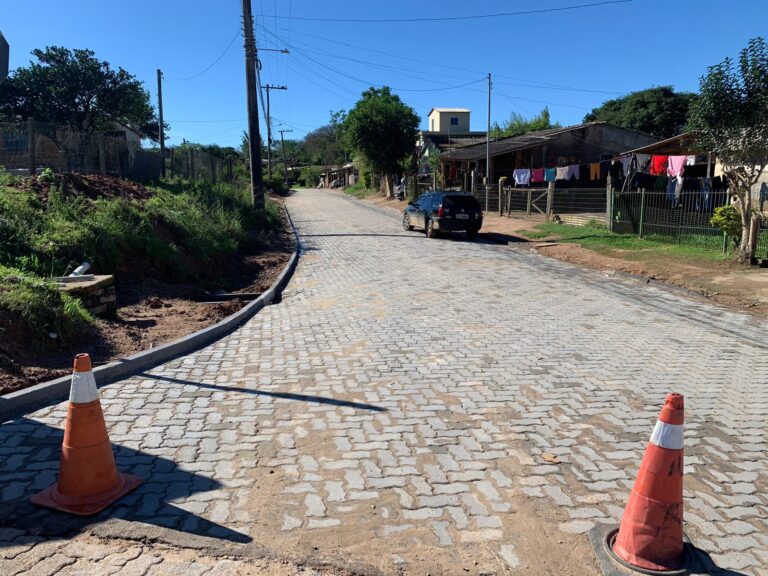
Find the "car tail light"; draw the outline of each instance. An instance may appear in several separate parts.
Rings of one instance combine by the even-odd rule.
[[[442,205],[441,205],[438,210],[438,218],[443,218],[445,215],[445,210]]]

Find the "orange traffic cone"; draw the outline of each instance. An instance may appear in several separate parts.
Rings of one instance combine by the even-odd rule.
[[[639,470],[638,477],[630,495],[612,550],[622,560],[632,566],[647,570],[666,571],[679,569],[684,563],[683,520],[683,445],[684,399],[681,394],[669,394],[652,434]]]
[[[32,497],[31,501],[36,504],[83,516],[95,514],[138,486],[143,480],[138,477],[118,472],[107,431],[89,356],[85,354],[78,354],[75,359],[70,394],[70,401],[67,413],[58,482]]]

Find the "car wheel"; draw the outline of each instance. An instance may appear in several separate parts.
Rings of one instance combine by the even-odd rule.
[[[474,230],[467,230],[466,232],[466,236],[468,240],[473,240],[477,237],[478,233],[478,231]]]
[[[402,223],[404,230],[408,231],[412,231],[414,228],[410,223],[410,219],[408,214],[404,213],[403,217],[403,221]]]
[[[427,239],[428,238],[436,238],[437,232],[434,228],[432,219],[428,220],[425,229]]]

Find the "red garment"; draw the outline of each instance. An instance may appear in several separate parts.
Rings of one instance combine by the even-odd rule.
[[[532,169],[531,172],[531,180],[529,180],[533,183],[543,182],[544,180],[544,168],[539,168],[541,169]]]
[[[666,168],[668,159],[668,155],[653,155],[651,161],[650,174],[658,176],[665,175],[666,173]]]

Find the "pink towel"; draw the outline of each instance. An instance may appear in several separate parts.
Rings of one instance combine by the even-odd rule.
[[[682,175],[684,171],[687,158],[687,155],[681,155],[679,156],[669,156],[668,158],[667,175],[672,178]]]
[[[541,169],[532,169],[531,172],[531,181],[532,183],[543,182],[544,180],[544,168],[539,168]]]

